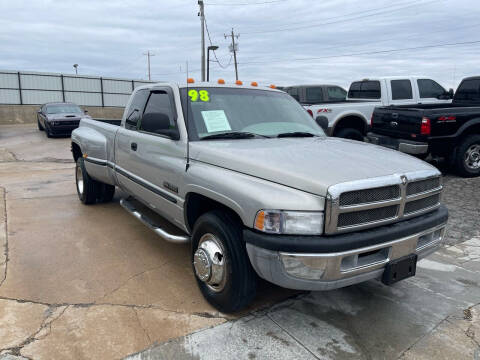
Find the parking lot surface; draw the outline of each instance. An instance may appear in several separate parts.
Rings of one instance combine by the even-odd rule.
[[[257,301],[250,309],[236,316],[221,315],[204,301],[196,285],[189,261],[189,246],[164,242],[121,208],[118,203],[123,193],[118,191],[112,203],[85,207],[77,199],[69,138],[48,139],[31,124],[0,127],[0,359],[28,358],[35,359],[118,359],[132,354],[129,359],[263,359],[331,358],[480,359],[480,204],[479,179],[463,179],[447,174],[444,179],[445,190],[444,201],[451,210],[445,249],[418,263],[417,276],[389,287],[374,281],[330,292],[300,293],[262,283]]]

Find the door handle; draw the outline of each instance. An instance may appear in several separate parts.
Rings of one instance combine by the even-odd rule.
[[[131,145],[131,150],[136,151],[137,149],[137,143],[132,142]]]

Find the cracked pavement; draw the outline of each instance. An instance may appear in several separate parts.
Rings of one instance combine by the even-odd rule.
[[[196,330],[220,324],[235,317],[220,314],[205,301],[197,287],[189,262],[189,246],[166,243],[122,209],[118,203],[122,195],[119,191],[112,203],[85,207],[78,201],[74,181],[74,166],[70,151],[70,138],[49,139],[36,129],[36,124],[24,125],[0,126],[0,359],[24,358],[39,359],[118,359],[158,343],[190,333]],[[294,292],[266,285],[250,310],[260,308],[292,296]]]
[[[450,218],[446,242],[448,246],[418,264],[417,276],[388,287],[374,281],[329,292],[298,293],[263,283],[254,306],[236,316],[227,316],[216,311],[205,302],[197,288],[189,263],[189,246],[163,242],[119,206],[120,193],[116,194],[114,202],[87,207],[79,203],[75,191],[73,165],[69,149],[69,139],[48,139],[32,125],[0,126],[0,360],[27,359],[116,359],[128,356],[132,359],[244,359],[276,358],[283,359],[382,359],[387,358],[416,359],[480,359],[480,197],[480,179],[461,179],[452,175],[444,176],[444,202],[449,206]]]

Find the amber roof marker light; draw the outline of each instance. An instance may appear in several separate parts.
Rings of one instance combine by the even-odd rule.
[[[218,84],[225,84],[225,80],[223,79],[218,79]]]
[[[239,80],[236,80],[235,84],[238,85],[243,85],[243,82]]]
[[[195,83],[195,80],[192,78],[187,78],[187,83],[190,84]]]
[[[254,82],[251,83],[251,86],[257,87],[258,85],[258,83],[254,81]]]

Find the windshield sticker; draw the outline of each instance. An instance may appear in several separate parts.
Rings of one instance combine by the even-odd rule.
[[[202,90],[198,91],[194,89],[188,91],[188,94],[192,102],[196,102],[199,100],[203,102],[208,102],[210,101],[209,92],[206,90]]]
[[[230,131],[231,129],[229,122],[224,111],[222,110],[212,110],[208,111],[201,111],[202,116],[208,133],[212,133],[210,132]]]

